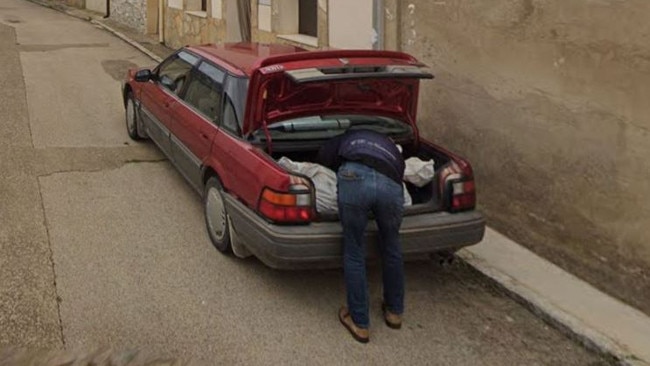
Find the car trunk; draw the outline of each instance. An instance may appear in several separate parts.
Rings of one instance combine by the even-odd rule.
[[[354,113],[360,115],[380,115],[399,119],[415,128],[415,120],[420,80],[434,78],[429,72],[411,56],[399,52],[383,51],[340,50],[308,52],[275,58],[266,58],[252,73],[249,84],[245,116],[242,131],[245,136],[257,130],[264,129],[277,122],[308,116]]]
[[[404,158],[417,157],[425,161],[433,159],[436,173],[431,182],[421,187],[405,183],[413,204],[405,208],[405,215],[445,210],[446,201],[441,195],[439,172],[451,162],[451,158],[441,150],[428,143],[420,143],[416,124],[417,106],[420,80],[434,78],[423,66],[411,56],[398,52],[380,51],[338,50],[310,52],[266,59],[257,66],[250,79],[246,110],[242,132],[247,140],[269,154],[276,162],[284,156],[295,162],[316,163],[318,151],[325,141],[341,131],[358,127],[359,123],[389,136],[402,145]],[[319,220],[338,220],[337,212],[319,212]],[[387,120],[398,121],[402,129],[388,123],[392,128],[381,125]],[[363,122],[363,117],[374,120]]]
[[[425,161],[433,159],[434,163],[435,174],[432,181],[421,187],[420,187],[405,181],[405,186],[408,191],[412,201],[412,205],[405,207],[404,215],[412,215],[427,212],[445,211],[445,201],[441,195],[444,190],[440,190],[440,172],[451,163],[450,157],[430,144],[426,143],[425,144],[403,143],[403,156],[407,159],[411,157],[416,157]],[[291,143],[284,144],[276,142],[271,156],[273,160],[277,161],[284,156],[295,162],[305,162],[318,163],[317,157],[320,146],[324,143],[323,141],[317,142],[302,142],[301,144]],[[329,221],[338,220],[338,212],[328,211],[317,213],[321,221]]]

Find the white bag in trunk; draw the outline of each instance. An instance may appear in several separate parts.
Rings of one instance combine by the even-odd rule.
[[[315,185],[316,195],[316,207],[318,212],[325,212],[329,211],[338,212],[337,197],[337,180],[336,173],[330,169],[319,164],[307,162],[295,162],[286,157],[282,157],[278,160],[278,164],[286,169],[309,177]],[[411,198],[404,184],[404,206],[410,206],[412,202]]]
[[[337,199],[337,182],[336,173],[327,167],[315,163],[305,162],[295,162],[286,157],[281,157],[278,161],[279,165],[291,171],[302,174],[310,178],[314,183],[316,191],[316,205],[317,211],[322,212],[331,211],[338,212]]]
[[[418,187],[422,187],[432,181],[435,173],[434,168],[434,161],[432,160],[424,161],[416,157],[412,157],[405,160],[405,165],[404,180],[413,184]]]

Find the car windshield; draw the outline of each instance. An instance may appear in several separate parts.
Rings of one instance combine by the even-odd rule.
[[[274,123],[268,126],[271,139],[276,141],[297,140],[305,140],[328,139],[339,135],[345,132],[349,129],[361,128],[373,130],[395,138],[404,138],[413,136],[413,130],[410,125],[396,119],[380,116],[354,115],[332,115],[330,116],[312,116],[292,119]],[[266,141],[266,136],[263,129],[255,131],[252,135],[253,139],[260,141]]]

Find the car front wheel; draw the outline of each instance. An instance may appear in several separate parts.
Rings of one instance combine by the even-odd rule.
[[[228,217],[223,197],[223,189],[219,181],[216,177],[211,177],[206,184],[204,194],[204,213],[206,226],[211,242],[220,252],[225,253],[231,252],[231,245],[228,221]]]
[[[138,123],[136,109],[133,95],[130,91],[127,96],[126,103],[126,107],[125,116],[127,132],[130,138],[134,140],[143,140],[138,133]]]

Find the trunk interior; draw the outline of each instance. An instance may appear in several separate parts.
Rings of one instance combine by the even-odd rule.
[[[440,211],[444,210],[442,197],[440,197],[439,180],[439,173],[451,161],[448,156],[432,147],[424,144],[419,144],[419,147],[412,143],[402,144],[404,158],[416,157],[425,161],[433,159],[435,174],[432,181],[422,187],[406,182],[404,182],[412,201],[412,205],[405,207],[404,215],[410,215],[428,212]],[[276,161],[282,157],[286,157],[296,162],[308,162],[317,163],[317,157],[320,145],[312,141],[299,143],[293,142],[289,145],[274,143],[271,157]],[[338,213],[330,211],[328,212],[319,212],[320,219],[325,221],[338,220]]]

